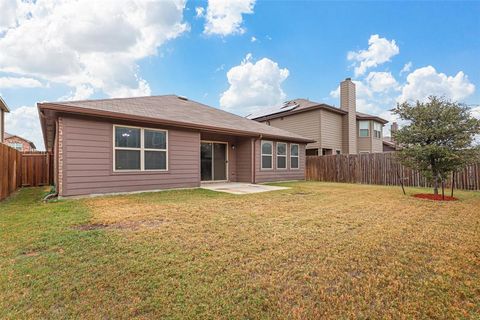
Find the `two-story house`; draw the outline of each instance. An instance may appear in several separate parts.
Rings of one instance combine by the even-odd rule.
[[[350,154],[383,152],[383,127],[388,121],[377,116],[356,112],[356,90],[355,85],[349,77],[340,83],[340,108],[323,103],[316,102],[305,99],[296,99],[286,102],[280,107],[258,112],[247,116],[247,118],[268,124],[268,125],[290,131],[315,140],[315,142],[307,145],[306,155],[326,155],[346,153]]]

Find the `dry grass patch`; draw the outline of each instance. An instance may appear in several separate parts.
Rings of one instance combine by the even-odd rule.
[[[46,206],[52,211],[71,205],[86,211],[83,221],[71,221],[67,212],[63,217],[68,231],[62,244],[64,252],[58,260],[42,262],[64,271],[54,273],[54,280],[63,291],[51,290],[51,294],[62,297],[55,307],[72,316],[81,314],[87,318],[105,317],[172,318],[290,318],[294,319],[339,318],[479,318],[480,311],[480,194],[472,192],[458,192],[459,201],[438,203],[402,195],[399,188],[319,183],[288,183],[292,189],[267,193],[238,196],[201,190],[188,190],[66,201]],[[33,300],[39,315],[52,315],[53,306]],[[19,311],[28,295],[9,300]],[[105,228],[90,230],[73,228],[81,225],[97,225]],[[76,290],[72,292],[68,278],[69,274],[75,274]],[[47,243],[44,250],[54,252],[55,244]],[[28,259],[43,258],[44,253]]]

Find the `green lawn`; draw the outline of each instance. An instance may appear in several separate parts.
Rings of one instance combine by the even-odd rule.
[[[44,189],[24,189],[0,204],[0,318],[118,318],[225,319],[404,318],[480,319],[480,192],[456,192],[461,201],[439,203],[402,195],[400,188],[305,182],[282,184],[293,188],[283,191],[239,196],[202,190],[187,190],[74,200],[64,200],[47,204],[39,203]],[[420,190],[407,189],[411,194]]]

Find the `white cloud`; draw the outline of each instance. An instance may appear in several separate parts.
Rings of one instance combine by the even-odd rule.
[[[401,75],[404,73],[406,73],[410,71],[412,66],[412,62],[411,61],[405,64],[400,72],[400,76]]]
[[[398,83],[395,79],[390,72],[370,72],[366,78],[368,85],[373,92],[384,92],[389,90],[398,88]]]
[[[197,7],[195,8],[196,14],[196,18],[200,18],[204,16],[205,9],[202,7]]]
[[[42,83],[36,79],[23,77],[0,77],[0,88],[29,88],[42,87]]]
[[[480,105],[476,105],[478,106],[472,106],[471,108],[471,112],[472,116],[476,118],[476,119],[480,119]]]
[[[347,56],[347,59],[355,62],[355,75],[358,76],[364,74],[368,68],[375,67],[386,62],[390,61],[391,58],[399,53],[399,49],[396,44],[395,40],[389,40],[385,38],[381,38],[376,34],[371,36],[368,42],[369,46],[367,50],[360,50],[356,52],[350,51]]]
[[[133,0],[103,1],[80,0],[76,1],[48,0],[41,0],[34,2],[18,2],[16,24],[9,23],[10,27],[0,38],[0,72],[8,72],[17,76],[32,77],[51,82],[66,84],[83,95],[99,90],[110,96],[139,94],[143,95],[151,93],[148,85],[138,74],[137,60],[156,54],[159,47],[168,40],[175,38],[188,29],[188,25],[183,22],[184,0],[156,1]]]
[[[41,133],[40,121],[38,115],[37,107],[23,106],[18,108],[11,111],[10,113],[6,113],[5,122],[5,131],[12,134],[18,135],[27,139],[33,142],[36,146],[39,151],[44,149],[43,137]]]
[[[447,98],[460,101],[474,93],[475,89],[475,85],[470,82],[467,75],[465,75],[463,71],[458,72],[455,76],[447,76],[446,74],[437,72],[434,67],[428,66],[415,70],[407,76],[407,81],[402,90],[402,94],[398,97],[398,101],[415,100],[419,100],[424,101],[431,95],[443,96]]]
[[[258,39],[254,36],[251,37],[251,42],[256,42],[257,40]]]
[[[241,114],[245,114],[262,108],[276,106],[280,105],[285,99],[286,95],[281,86],[284,80],[288,77],[289,73],[288,69],[279,67],[277,63],[267,58],[264,58],[256,62],[252,62],[252,56],[249,52],[241,64],[230,69],[227,73],[227,77],[230,87],[221,95],[220,102],[221,107]]]
[[[227,1],[223,0],[209,0],[206,15],[205,14],[206,22],[204,32],[205,34],[226,36],[232,34],[241,34],[245,32],[245,30],[242,25],[243,23],[243,14],[252,14],[255,3],[255,0],[231,0]]]
[[[0,32],[1,32],[11,27],[15,26],[17,18],[17,11],[18,7],[17,2],[16,0],[2,0],[4,1],[0,1]]]

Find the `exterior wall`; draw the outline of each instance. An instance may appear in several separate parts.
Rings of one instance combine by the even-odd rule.
[[[397,150],[393,147],[389,145],[385,144],[383,144],[383,152],[392,152]]]
[[[354,154],[358,153],[357,146],[357,141],[358,131],[356,131],[357,124],[356,117],[356,91],[355,84],[349,79],[341,82],[340,87],[340,101],[341,109],[349,113],[343,117],[342,130],[343,128],[343,153]]]
[[[59,176],[60,196],[68,196],[150,190],[187,187],[198,187],[200,183],[200,133],[196,132],[162,127],[161,129],[168,129],[168,172],[113,172],[113,122],[93,120],[88,118],[76,118],[68,116],[63,118],[63,133],[60,125],[59,139],[59,149],[63,151],[63,158],[59,155],[59,169],[63,176]],[[156,127],[151,124],[145,127]]]
[[[253,143],[253,139],[247,138],[249,139],[238,139],[236,146],[236,150],[237,182],[245,182],[252,183],[252,174],[253,176],[252,169]]]
[[[369,137],[359,137],[359,121],[357,121],[357,144],[358,152],[380,153],[384,151],[383,142],[383,131],[382,133],[382,137],[378,138],[374,137],[374,121],[369,121]]]
[[[276,169],[276,141],[273,141],[273,168],[268,170],[261,170],[261,140],[255,140],[255,182],[257,183],[278,181],[299,180],[305,180],[305,144],[299,144],[299,169],[290,169],[290,143],[286,141],[278,141],[281,142],[287,142],[287,169]]]
[[[321,110],[321,126],[320,124],[321,132],[321,147],[324,148],[332,149],[335,154],[335,150],[343,150],[342,127],[343,116],[342,115],[331,112],[325,110]]]
[[[311,143],[307,145],[308,150],[309,149],[321,148],[320,115],[320,110],[312,110],[287,116],[282,118],[277,118],[269,120],[270,125],[290,132],[298,134],[305,137],[316,141],[315,143]]]
[[[16,136],[15,136],[8,138],[4,139],[4,143],[8,145],[16,143],[18,143],[22,145],[22,149],[18,151],[25,151],[23,152],[32,151],[35,149],[32,149],[30,143],[29,143],[23,139],[20,138]]]

